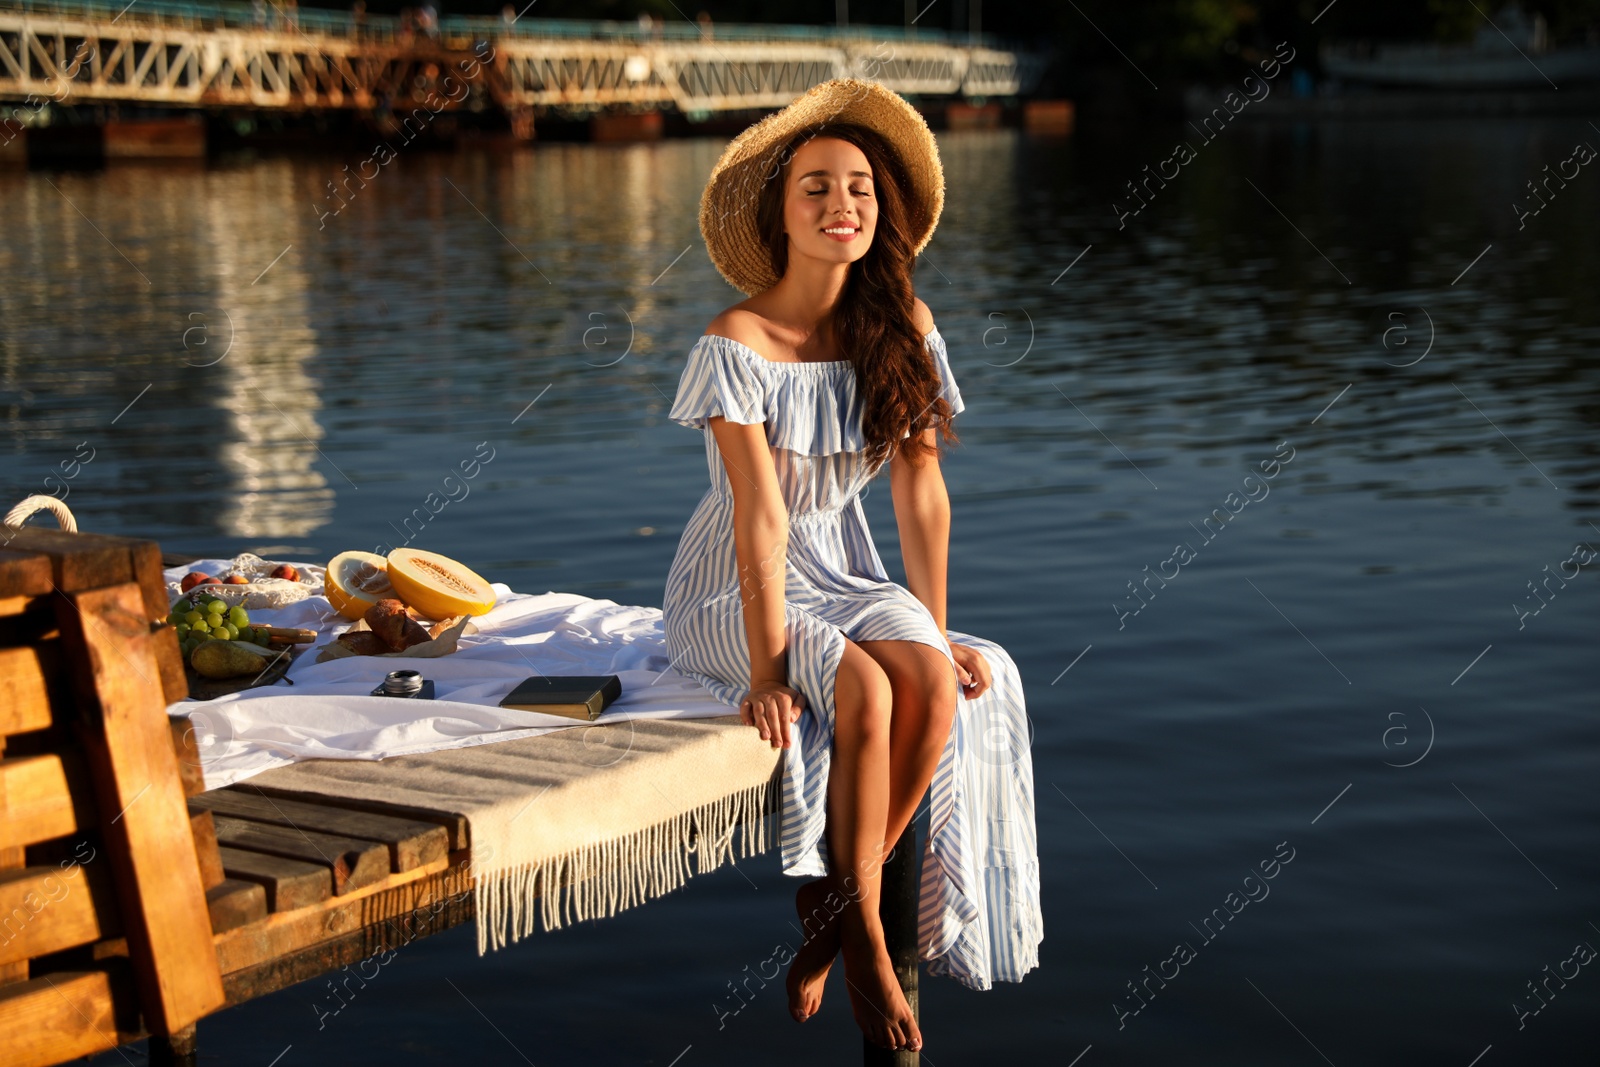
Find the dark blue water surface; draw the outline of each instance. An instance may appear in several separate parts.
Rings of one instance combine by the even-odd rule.
[[[1580,942],[1600,947],[1597,657],[1600,551],[1600,172],[1588,166],[1518,228],[1526,182],[1600,137],[1585,121],[1458,121],[1231,127],[1119,227],[1111,204],[1184,133],[1176,128],[1042,140],[1009,131],[940,134],[949,201],[916,279],[945,336],[968,407],[945,467],[953,505],[948,622],[1004,644],[1021,667],[1031,716],[1046,935],[1041,966],[1021,983],[982,993],[923,979],[927,1064],[952,1067],[1019,1053],[1060,1064],[1592,1064],[1600,1054],[1600,965],[1570,963]],[[658,606],[679,531],[707,484],[701,437],[665,419],[689,345],[734,294],[710,266],[695,223],[699,191],[724,142],[708,138],[637,147],[542,145],[507,156],[403,154],[318,228],[327,181],[364,156],[1,175],[0,408],[6,426],[3,498],[63,491],[85,530],[153,536],[171,551],[310,559],[402,541],[403,522],[482,441],[494,452],[469,494],[412,538],[513,586]],[[733,1015],[728,989],[792,939],[792,882],[764,855],[614,919],[544,934],[480,960],[469,927],[405,947],[337,1016],[320,981],[209,1018],[200,1028],[206,1063],[797,1064],[856,1063],[860,1044],[837,969],[820,1017],[796,1027],[775,983]],[[1219,934],[1201,925],[1273,857],[1293,856]],[[866,507],[886,562],[901,575],[888,485],[874,485]],[[1142,1008],[1128,985],[1164,969],[1180,942],[1192,955]],[[94,456],[68,483],[44,481],[82,447]]]

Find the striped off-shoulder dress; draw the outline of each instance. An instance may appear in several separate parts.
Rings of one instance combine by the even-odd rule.
[[[835,716],[834,683],[846,640],[900,639],[928,643],[950,661],[950,651],[930,612],[909,590],[888,578],[865,521],[860,495],[875,472],[868,468],[854,366],[848,361],[778,363],[729,338],[707,334],[692,346],[669,418],[703,432],[711,485],[687,523],[666,582],[663,609],[665,636],[674,669],[702,683],[717,698],[736,708],[750,685],[748,650],[737,577],[732,489],[707,418],[718,415],[743,424],[764,423],[789,519],[784,606],[789,684],[807,697],[782,766],[781,859],[785,874],[815,876],[826,873],[825,807]],[[1018,981],[1036,965],[1042,933],[1032,767],[1023,691],[1016,666],[999,644],[951,630],[948,638],[981,651],[992,668],[993,686],[976,699],[957,698],[958,713],[929,790],[930,827],[923,853],[918,927],[919,951],[931,974],[947,974],[970,988],[989,989],[994,981]],[[956,413],[965,408],[937,328],[925,337],[947,399]]]

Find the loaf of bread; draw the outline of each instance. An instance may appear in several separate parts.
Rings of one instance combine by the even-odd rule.
[[[400,600],[390,598],[378,601],[366,613],[364,617],[371,630],[388,645],[390,651],[401,651],[431,639],[426,628],[408,614],[406,607]]]
[[[338,643],[359,655],[382,655],[393,651],[382,638],[370,630],[348,631],[337,638]]]

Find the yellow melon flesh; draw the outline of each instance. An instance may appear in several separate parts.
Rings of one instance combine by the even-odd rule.
[[[392,551],[387,558],[388,576],[398,598],[430,619],[441,620],[461,615],[482,616],[494,607],[498,595],[482,577],[458,562],[439,554],[411,548],[400,548]]]
[[[328,565],[324,581],[326,597],[336,612],[350,620],[360,620],[371,606],[379,600],[398,596],[387,575],[387,562],[383,556],[364,551],[347,551],[336,556]]]

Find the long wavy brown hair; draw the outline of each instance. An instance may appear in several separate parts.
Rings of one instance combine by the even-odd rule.
[[[933,356],[914,320],[913,240],[909,230],[905,192],[910,186],[898,156],[885,139],[869,127],[845,123],[823,123],[798,132],[775,155],[782,162],[776,180],[764,183],[758,206],[757,223],[777,275],[782,278],[787,268],[788,239],[784,229],[784,203],[790,166],[800,145],[817,136],[837,137],[860,148],[871,166],[879,214],[868,252],[851,265],[845,287],[833,314],[834,334],[843,355],[852,362],[863,407],[863,425],[869,463],[875,470],[893,455],[903,454],[917,464],[925,452],[939,454],[938,438],[960,443],[951,425],[952,415]],[[935,445],[924,443],[922,432],[936,426]]]

